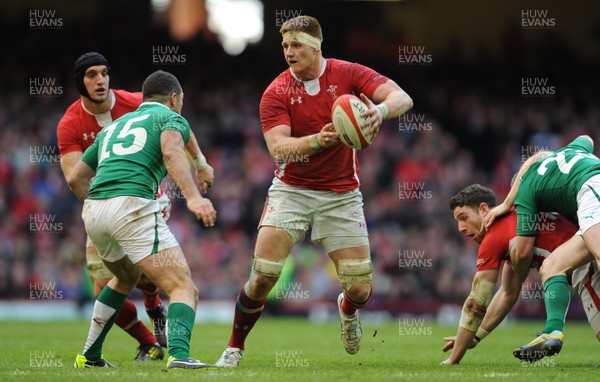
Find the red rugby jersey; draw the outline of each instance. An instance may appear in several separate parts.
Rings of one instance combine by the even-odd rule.
[[[477,271],[499,268],[501,262],[510,259],[509,248],[509,243],[516,238],[517,215],[513,207],[508,214],[496,219],[492,225],[488,230],[478,250],[477,263]],[[565,218],[559,215],[549,214],[545,214],[539,218],[539,230],[534,243],[533,256],[531,267],[539,269],[544,259],[559,246],[574,236],[579,228]]]
[[[94,141],[98,132],[107,124],[127,113],[136,110],[142,101],[142,92],[131,93],[124,90],[112,90],[114,97],[110,112],[110,120],[108,117],[101,127],[99,123],[100,117],[95,116],[85,109],[80,98],[71,104],[59,122],[57,129],[58,146],[61,155],[76,151],[84,152]]]
[[[291,137],[300,137],[318,133],[324,125],[331,122],[331,109],[334,101],[339,95],[352,94],[359,96],[361,92],[371,99],[376,89],[386,82],[388,78],[363,65],[335,59],[326,59],[324,71],[317,80],[302,82],[288,69],[275,78],[265,91],[260,102],[260,117],[264,134],[277,125],[286,125],[291,127]],[[355,151],[342,143],[334,146],[318,150],[303,161],[282,163],[277,165],[274,175],[288,185],[317,190],[328,190],[340,193],[352,190],[359,187],[359,167]],[[315,85],[318,80],[318,92],[312,95],[307,91],[305,84],[310,88]]]

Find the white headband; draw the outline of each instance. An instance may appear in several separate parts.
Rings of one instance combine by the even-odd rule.
[[[289,40],[299,42],[309,46],[317,50],[321,50],[321,41],[317,38],[312,36],[305,32],[295,31],[288,31],[283,34],[283,40]]]

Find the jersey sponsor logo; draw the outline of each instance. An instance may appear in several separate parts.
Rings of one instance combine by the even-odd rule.
[[[297,103],[301,104],[302,102],[302,97],[300,96],[296,97],[298,98],[291,97],[290,103],[293,105],[296,103]]]

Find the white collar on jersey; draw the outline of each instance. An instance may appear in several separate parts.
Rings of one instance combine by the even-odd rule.
[[[112,89],[108,91],[111,97],[111,104],[110,109],[106,112],[99,114],[94,114],[87,109],[86,108],[83,102],[81,102],[82,107],[84,111],[93,116],[94,116],[99,126],[103,128],[105,126],[112,122],[111,110],[112,110],[116,102],[116,97]]]
[[[154,101],[144,101],[146,102],[141,102],[143,103],[139,106],[146,105],[159,105],[164,107],[170,110],[168,106],[162,103]]]
[[[321,70],[318,78],[312,80],[306,81],[302,81],[291,69],[289,69],[293,77],[304,84],[306,90],[309,95],[313,96],[319,93],[320,89],[320,83],[319,81],[320,77],[324,72],[326,68],[327,60],[323,57]]]

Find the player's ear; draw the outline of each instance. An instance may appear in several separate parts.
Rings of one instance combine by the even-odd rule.
[[[169,97],[169,105],[167,105],[171,108],[175,107],[175,106],[177,103],[177,95],[174,91]]]
[[[479,206],[479,211],[482,216],[488,215],[486,214],[489,213],[490,209],[488,205],[487,204],[482,202]]]

